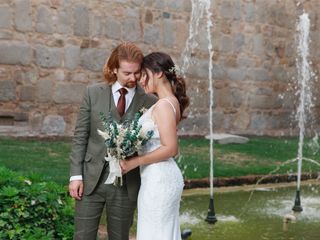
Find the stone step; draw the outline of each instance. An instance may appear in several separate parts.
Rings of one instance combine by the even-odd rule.
[[[249,140],[248,138],[236,135],[223,133],[214,133],[210,138],[210,135],[205,136],[206,139],[211,139],[211,138],[216,142],[220,144],[228,144],[233,143],[244,144],[248,142]]]

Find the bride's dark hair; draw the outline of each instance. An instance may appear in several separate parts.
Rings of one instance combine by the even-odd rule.
[[[180,109],[181,116],[183,117],[183,113],[185,109],[189,104],[189,98],[186,94],[186,84],[184,78],[178,75],[177,74],[177,68],[169,55],[165,53],[161,52],[154,52],[145,56],[143,60],[142,68],[151,70],[154,73],[158,73],[163,72],[170,83],[172,87],[173,92],[175,96],[179,101]]]

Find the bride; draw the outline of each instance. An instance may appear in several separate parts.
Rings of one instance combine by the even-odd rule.
[[[143,114],[139,121],[142,126],[142,131],[146,132],[150,130],[154,132],[153,136],[147,143],[137,157],[135,157],[120,163],[123,174],[124,174],[140,165],[141,185],[138,200],[137,240],[180,240],[181,238],[179,219],[179,211],[181,196],[184,184],[181,172],[173,158],[178,152],[178,148],[177,125],[182,118],[184,109],[189,105],[189,99],[186,95],[186,89],[184,79],[177,75],[174,63],[169,55],[161,52],[154,52],[144,57],[142,66],[146,73],[141,80],[141,84],[147,93],[155,93],[160,99],[148,111]]]

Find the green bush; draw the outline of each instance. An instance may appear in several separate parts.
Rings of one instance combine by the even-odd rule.
[[[73,232],[73,206],[71,198],[69,198],[65,188],[53,182],[42,182],[36,177],[25,178],[17,173],[0,166],[0,239],[23,239],[30,240],[39,239],[43,240],[48,239],[71,239]]]

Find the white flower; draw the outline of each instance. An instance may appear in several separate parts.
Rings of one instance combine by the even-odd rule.
[[[104,139],[105,140],[110,138],[109,134],[106,132],[102,131],[98,129],[97,130],[99,135],[103,137]]]
[[[32,183],[30,180],[26,179],[23,181],[29,185],[33,184]]]
[[[140,111],[143,115],[148,109],[144,107],[143,106],[140,110]]]

